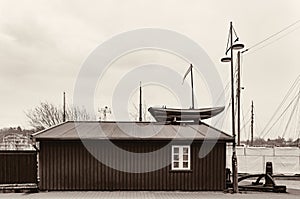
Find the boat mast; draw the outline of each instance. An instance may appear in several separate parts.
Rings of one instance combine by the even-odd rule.
[[[254,107],[253,102],[252,100],[251,107],[251,139],[250,146],[253,146],[253,139],[254,135],[253,137],[254,130],[253,132],[254,128]]]
[[[191,80],[192,94],[192,109],[194,109],[194,94],[193,81],[193,66],[194,65],[190,64],[191,72]]]

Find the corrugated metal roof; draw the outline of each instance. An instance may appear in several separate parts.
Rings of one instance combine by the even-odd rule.
[[[202,140],[206,139],[231,141],[234,139],[225,133],[204,123],[199,124],[167,125],[159,123],[141,122],[108,122],[100,121],[102,122],[94,121],[69,121],[31,135],[38,140],[44,139],[59,140],[67,140],[90,139],[117,139],[115,140],[128,139],[158,140],[165,139],[185,139]]]

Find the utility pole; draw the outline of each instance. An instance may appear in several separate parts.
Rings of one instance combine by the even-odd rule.
[[[141,83],[140,81],[140,86],[139,101],[139,120],[141,123],[142,119],[142,90]]]
[[[253,102],[252,100],[251,109],[251,142],[250,146],[253,146],[253,136],[254,122],[254,107]]]
[[[66,120],[66,107],[65,96],[65,92],[63,92],[63,122],[67,121]]]
[[[241,75],[240,68],[241,70],[240,61],[240,54],[241,54],[239,50],[237,54],[238,62],[237,60],[238,64],[238,78],[237,78],[238,80],[237,85],[238,83],[237,88],[237,115],[238,119],[237,120],[238,124],[237,122],[238,138],[238,146],[240,146],[240,140],[241,142],[240,135],[240,101],[241,85],[240,87],[241,79]]]

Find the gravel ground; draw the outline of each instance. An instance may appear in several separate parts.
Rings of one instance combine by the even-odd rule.
[[[286,199],[284,198],[290,199],[295,198],[299,199],[300,195],[289,193],[285,194],[265,193],[250,192],[237,194],[228,194],[230,193],[225,194],[221,192],[143,192],[120,192],[114,191],[116,192],[48,192],[31,194],[17,193],[11,193],[1,194],[0,198],[6,198],[10,199],[17,198],[15,199],[24,198],[36,199],[51,198],[51,199],[58,198],[68,199],[85,198],[117,198],[136,199],[147,198],[151,199],[155,198],[166,199],[196,199],[200,198],[217,199],[238,198],[253,199],[266,199],[264,198],[273,199],[271,198],[278,199]]]
[[[136,192],[130,191],[125,191],[103,192],[98,191],[76,192],[50,192],[30,193],[32,194],[24,193],[4,193],[0,194],[0,198],[15,199],[13,198],[20,199],[26,198],[33,199],[48,199],[46,198],[54,199],[59,198],[66,199],[99,198],[113,198],[136,199],[142,199],[140,198],[152,199],[156,198],[163,199],[194,199],[198,198],[219,199],[235,198],[256,199],[287,199],[300,198],[300,181],[284,180],[279,180],[275,182],[279,185],[286,185],[288,189],[288,193],[279,193],[251,192],[243,192],[238,194],[234,194],[219,192],[167,192],[145,191]]]

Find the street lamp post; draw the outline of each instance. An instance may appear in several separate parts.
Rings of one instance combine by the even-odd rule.
[[[230,49],[230,57],[225,57],[221,59],[221,62],[230,62],[231,64],[231,89],[232,109],[232,133],[234,141],[233,140],[232,165],[233,187],[233,192],[236,193],[238,192],[238,178],[237,173],[238,175],[237,169],[237,165],[236,146],[236,142],[235,123],[235,109],[234,96],[235,98],[234,91],[234,71],[233,54],[233,50],[239,50],[243,48],[244,46],[243,44],[235,43],[233,41],[233,26],[231,21],[230,24],[230,30],[229,35],[230,45],[228,49],[226,49],[226,56],[227,54],[227,53]],[[237,39],[234,41],[238,41],[238,36]]]

